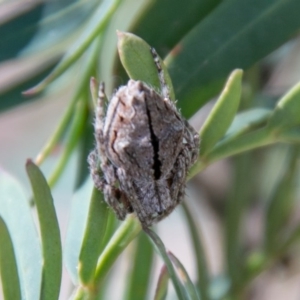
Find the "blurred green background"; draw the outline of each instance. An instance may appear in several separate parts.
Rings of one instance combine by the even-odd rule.
[[[17,179],[30,197],[31,193],[24,166],[27,158],[36,158],[53,133],[58,132],[56,140],[41,167],[52,188],[63,241],[65,241],[73,195],[88,177],[86,158],[93,145],[92,125],[93,115],[89,93],[89,77],[94,76],[106,83],[107,94],[111,95],[118,86],[126,84],[128,77],[118,58],[116,30],[132,32],[154,47],[164,60],[172,79],[178,106],[183,114],[197,130],[201,128],[232,69],[240,68],[244,70],[241,101],[238,114],[226,135],[237,134],[240,128],[253,130],[265,126],[278,100],[300,80],[300,36],[299,0],[188,0],[184,2],[179,0],[105,0],[19,1],[0,1],[0,168]],[[286,134],[286,138],[265,147],[255,147],[251,150],[213,163],[188,183],[187,204],[191,209],[202,239],[209,276],[209,299],[295,300],[300,298],[299,231],[300,218],[299,201],[299,137],[300,121]],[[157,231],[164,243],[181,261],[194,282],[199,284],[195,248],[190,236],[191,231],[181,206],[169,217],[157,226]],[[131,245],[121,256],[108,277],[105,292],[100,299],[144,299],[131,294],[127,277],[134,273],[135,246]],[[154,258],[148,279],[145,299],[153,299],[162,262]],[[60,299],[67,299],[72,290],[71,275],[64,269]],[[277,251],[293,233],[294,240],[281,251]],[[171,286],[166,299],[177,299]],[[28,96],[21,94],[33,87]]]

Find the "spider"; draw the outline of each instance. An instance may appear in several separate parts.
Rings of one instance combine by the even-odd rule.
[[[105,100],[104,84],[100,83],[95,115],[95,132],[96,148],[89,154],[88,161],[92,177],[96,188],[103,192],[105,200],[115,213],[118,219],[124,220],[127,214],[134,212],[145,229],[169,215],[184,198],[186,177],[188,170],[197,160],[199,149],[199,135],[180,114],[170,98],[159,58],[155,50],[150,48],[157,69],[161,87],[161,93],[156,91],[145,83],[140,81],[130,80],[127,85],[119,88],[109,102],[106,113],[104,108]]]

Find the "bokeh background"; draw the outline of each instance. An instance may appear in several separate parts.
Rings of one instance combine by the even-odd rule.
[[[280,97],[300,80],[300,35],[299,1],[278,1],[190,0],[185,2],[165,0],[123,0],[100,33],[102,41],[91,72],[106,82],[107,91],[110,95],[115,87],[127,83],[127,78],[117,56],[117,39],[116,30],[129,31],[137,34],[157,49],[160,56],[166,60],[182,112],[196,129],[200,129],[230,71],[238,67],[245,70],[242,100],[240,110],[255,108],[272,108]],[[37,84],[50,73],[64,55],[74,48],[74,44],[78,44],[82,35],[89,30],[87,25],[102,1],[97,0],[29,1],[0,1],[0,168],[14,177],[21,183],[29,198],[31,192],[25,169],[26,158],[35,159],[55,129],[73,100],[75,91],[82,79],[82,72],[93,50],[89,48],[58,77],[42,91],[32,96],[25,96],[21,93]],[[266,210],[282,177],[290,168],[289,159],[292,145],[276,144],[214,163],[191,181],[188,185],[186,200],[192,208],[200,229],[209,271],[216,283],[215,293],[228,287],[229,281],[225,274],[229,264],[239,265],[243,257],[250,255],[253,259],[264,242]],[[296,300],[300,298],[300,281],[299,246],[296,242],[292,248],[254,278],[249,285],[243,299],[263,300],[274,299]],[[82,138],[79,138],[72,149],[59,179],[52,190],[64,242],[74,191],[87,176],[87,166],[83,157]],[[184,221],[182,209],[178,208],[173,214],[157,226],[158,233],[168,249],[172,250],[185,266],[192,279],[196,281],[196,265],[188,229]],[[123,291],[126,287],[126,277],[131,267],[131,250],[130,246],[121,256],[111,273],[105,299],[123,299]],[[283,223],[286,231],[299,223],[299,173],[296,166],[292,201],[286,204],[289,208],[288,214]],[[41,166],[47,178],[50,177],[66,146],[69,126],[49,156]],[[155,257],[148,298],[152,299],[162,262],[159,257]],[[69,273],[65,269],[60,299],[67,299],[72,289]],[[236,218],[233,222],[239,247],[235,254],[234,242],[228,238],[228,224],[230,218]],[[90,140],[84,144],[87,149],[91,149],[94,143]],[[177,299],[171,286],[171,291],[167,299]],[[93,118],[86,118],[89,129]],[[239,214],[232,213],[228,210],[237,209]]]

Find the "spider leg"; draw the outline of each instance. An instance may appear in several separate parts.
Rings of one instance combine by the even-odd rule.
[[[198,157],[199,151],[199,135],[191,125],[185,120],[185,124],[184,139],[185,139],[184,146],[180,152],[175,162],[174,170],[178,170],[173,174],[172,183],[170,188],[172,199],[176,200],[176,205],[180,203],[184,199],[185,193],[185,180],[189,169],[196,161]]]
[[[164,72],[158,55],[155,49],[151,47],[150,50],[154,60],[158,73],[163,98],[170,100],[170,92],[165,80],[164,76]]]
[[[91,175],[94,182],[95,187],[99,190],[103,191],[104,190],[104,186],[107,184],[105,180],[101,175],[100,177],[100,170],[98,165],[97,152],[95,148],[93,151],[91,151],[88,157],[88,162],[90,170]]]
[[[187,120],[184,120],[185,124],[184,139],[185,137],[186,143],[186,147],[189,149],[191,158],[190,164],[188,167],[188,168],[197,161],[199,154],[199,150],[200,140],[198,132],[191,126]]]
[[[99,86],[98,93],[96,109],[95,118],[95,125],[94,123],[95,131],[95,136],[97,153],[101,160],[101,168],[105,167],[105,166],[109,165],[109,161],[106,155],[105,142],[103,130],[105,121],[104,123],[105,113],[104,108],[106,96],[105,95],[105,89],[104,84],[102,81]]]
[[[128,212],[128,209],[126,205],[128,201],[123,193],[117,188],[113,184],[109,184],[106,180],[101,174],[101,170],[98,165],[97,151],[93,150],[88,157],[88,161],[90,168],[90,172],[95,186],[98,190],[102,191],[105,199],[109,206],[113,209],[116,214],[118,219],[124,220]]]
[[[130,211],[130,206],[126,196],[116,185],[117,181],[116,169],[113,165],[108,158],[106,154],[105,139],[103,130],[105,121],[104,122],[105,113],[104,108],[106,96],[104,90],[104,83],[100,83],[98,93],[96,110],[95,119],[95,131],[96,149],[90,153],[88,158],[88,162],[90,166],[90,171],[96,188],[104,193],[105,200],[112,209],[113,209],[117,216],[119,220],[124,220],[126,216]]]
[[[95,136],[97,153],[100,160],[100,168],[104,171],[105,179],[107,184],[114,185],[116,181],[116,172],[114,167],[109,160],[106,154],[105,138],[103,130],[105,123],[105,111],[104,107],[106,98],[105,93],[105,87],[102,81],[99,86],[97,102],[95,117]]]

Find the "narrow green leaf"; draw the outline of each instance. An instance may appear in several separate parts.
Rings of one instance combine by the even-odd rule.
[[[242,70],[234,70],[231,74],[221,94],[214,107],[210,113],[200,131],[201,143],[200,154],[203,155],[207,154],[213,147],[221,137],[223,137],[233,120],[237,111],[239,104],[241,96],[241,90]]]
[[[89,168],[87,168],[87,158],[91,151],[95,146],[94,128],[93,124],[94,120],[94,115],[93,117],[90,113],[86,120],[84,125],[83,123],[83,128],[76,148],[77,156],[77,167],[76,178],[74,188],[76,190],[82,186],[82,185],[90,175]]]
[[[25,95],[33,95],[40,92],[46,88],[48,84],[55,80],[59,76],[75,62],[84,52],[98,35],[102,33],[104,29],[121,2],[121,0],[104,0],[99,6],[92,17],[87,25],[86,29],[76,42],[64,56],[61,61],[49,75],[42,81],[34,87],[24,92]]]
[[[98,95],[99,83],[96,78],[92,77],[90,79],[90,89],[91,95],[93,102],[95,108],[97,104],[97,101]]]
[[[74,149],[77,144],[84,129],[86,120],[87,120],[88,114],[86,102],[82,99],[76,103],[76,105],[72,122],[69,135],[64,148],[63,152],[48,181],[50,187],[53,187],[57,182],[65,168],[69,160]]]
[[[158,71],[154,62],[154,60],[150,50],[150,46],[142,39],[134,34],[123,32],[118,32],[118,49],[121,62],[127,73],[130,78],[136,80],[140,80],[148,84],[149,86],[154,87],[160,92],[161,88],[158,75]],[[164,78],[170,92],[170,96],[172,100],[175,100],[175,96],[173,88],[171,79],[167,70],[161,58],[159,58],[164,74]]]
[[[300,141],[300,127],[296,126],[298,127],[294,127],[280,133],[280,141],[288,143],[299,143]]]
[[[72,198],[72,204],[66,236],[66,239],[64,245],[64,263],[71,278],[73,285],[79,285],[78,270],[79,257],[85,232],[88,216],[90,209],[92,198],[93,197],[89,197],[90,192],[93,188],[92,180],[89,177],[85,182],[75,193]]]
[[[166,251],[164,244],[155,232],[148,228],[144,228],[145,233],[146,232],[150,239],[153,243],[157,251],[163,259],[168,271],[169,275],[171,279],[178,298],[180,300],[185,300],[189,299],[188,295],[186,290],[180,281],[177,275]]]
[[[165,300],[167,296],[168,288],[169,276],[168,271],[166,265],[164,265],[161,269],[157,284],[155,293],[154,300]]]
[[[200,229],[197,225],[193,216],[186,202],[183,202],[182,206],[183,208],[189,229],[190,234],[192,239],[193,247],[195,253],[198,277],[198,289],[202,300],[206,300],[210,299],[209,296],[209,286],[210,282],[209,277],[205,254],[201,238],[200,237]]]
[[[32,161],[28,160],[26,164],[26,168],[32,188],[37,209],[42,242],[43,264],[43,269],[42,286],[40,298],[45,300],[50,299],[48,300],[58,299],[60,290],[62,270],[62,251],[59,226],[50,189],[42,173],[36,165]]]
[[[37,97],[33,97],[31,98],[22,96],[22,91],[23,91],[33,86],[35,83],[40,81],[48,75],[51,71],[57,62],[58,58],[54,58],[56,59],[50,60],[41,67],[41,68],[37,70],[33,73],[26,73],[26,76],[22,77],[22,80],[13,82],[14,81],[10,81],[11,85],[5,85],[0,88],[0,111],[4,111],[10,109],[15,106],[27,103],[39,98]]]
[[[16,300],[21,299],[21,295],[20,284],[17,267],[16,259],[12,242],[8,229],[4,221],[0,215],[0,272],[0,276],[2,283],[2,287],[4,298],[6,300],[14,299]]]
[[[152,1],[150,7],[144,11],[142,15],[136,20],[130,30],[132,32],[148,41],[148,43],[154,46],[159,53],[164,56],[196,25],[208,15],[222,0],[204,0],[200,1],[188,0],[184,1],[180,0],[161,0],[159,1]],[[167,12],[173,12],[171,13],[165,13]]]
[[[103,238],[102,250],[104,249],[112,237],[116,229],[118,228],[119,224],[119,220],[117,219],[113,210],[109,209],[108,214],[107,224],[106,229],[105,235]]]
[[[80,30],[81,25],[85,23],[87,19],[89,19],[97,7],[99,0],[92,0],[90,1],[71,1],[67,2],[61,1],[57,3],[49,2],[45,3],[41,20],[34,26],[27,26],[18,31],[14,27],[14,31],[7,33],[7,35],[12,35],[8,38],[14,41],[14,37],[17,39],[23,35],[31,31],[35,32],[34,36],[26,47],[22,50],[21,55],[33,55],[46,49],[56,48],[58,44],[67,39],[79,30]],[[51,52],[51,55],[55,52]]]
[[[262,108],[255,108],[251,109],[239,112],[235,117],[232,123],[226,133],[225,138],[225,139],[239,136],[245,133],[263,126],[266,125],[267,122],[272,112],[270,109]]]
[[[218,93],[228,73],[235,68],[247,69],[255,63],[276,49],[290,38],[299,29],[300,23],[298,12],[300,8],[300,2],[296,0],[229,0],[222,2],[208,15],[189,31],[187,35],[178,43],[165,60],[172,79],[179,106],[182,110],[182,114],[187,118],[191,116],[202,105],[212,97]]]
[[[150,282],[150,277],[152,268],[153,260],[153,248],[149,240],[145,234],[140,234],[136,241],[137,243],[134,255],[133,256],[134,258],[131,265],[131,272],[129,280],[127,282],[128,291],[127,294],[126,299],[131,300],[147,299],[147,294]]]
[[[76,104],[82,96],[87,89],[88,83],[96,63],[99,53],[101,45],[101,38],[95,39],[95,41],[87,52],[85,56],[86,62],[84,65],[82,72],[78,81],[79,83],[75,88],[74,94],[70,102],[68,107],[61,120],[54,132],[38,155],[35,162],[39,165],[46,159],[57,144],[59,140],[63,135],[67,128],[71,120],[73,115],[77,113],[75,112]]]
[[[172,252],[168,251],[168,255],[171,260],[175,266],[177,270],[177,272],[186,289],[187,290],[191,300],[200,300],[195,287],[186,270],[183,265],[178,259]]]
[[[281,179],[275,188],[269,201],[266,213],[265,238],[265,247],[266,253],[274,252],[281,246],[282,242],[280,238],[280,233],[282,233],[285,228],[285,223],[292,211],[293,203],[295,199],[295,192],[296,184],[298,179],[297,175],[298,167],[297,162],[299,158],[299,147],[294,146],[290,149],[288,160],[285,171]]]
[[[0,214],[7,226],[9,230],[13,244],[16,258],[21,287],[22,296],[27,299],[40,300],[40,289],[42,278],[42,256],[39,238],[38,235],[31,212],[31,208],[26,195],[17,180],[12,177],[8,174],[0,170]]]
[[[141,225],[140,223],[134,214],[128,216],[126,220],[122,222],[120,226],[114,234],[104,249],[98,261],[95,276],[94,285],[95,288],[99,288],[109,270],[110,270],[115,261],[122,252],[129,244],[138,234],[141,230]]]
[[[254,189],[254,184],[253,180],[254,176],[253,168],[254,166],[252,153],[246,153],[235,158],[233,165],[232,187],[226,202],[225,227],[225,250],[227,269],[228,275],[234,289],[244,276],[243,267],[244,260],[241,236],[241,223],[246,207],[253,195],[252,192]]]
[[[287,92],[287,94],[280,99],[276,106],[274,111],[269,120],[269,124],[268,125],[271,130],[282,131],[287,129],[293,126],[300,125],[300,83],[296,84],[291,90]]]
[[[264,127],[257,130],[253,131],[241,136],[239,136],[234,139],[225,139],[218,143],[212,151],[207,155],[206,160],[212,163],[212,162],[222,158],[234,155],[260,147],[268,145],[277,141],[271,135],[270,131],[265,127]]]
[[[218,160],[231,156],[263,146],[269,145],[278,141],[272,134],[267,127],[263,127],[240,136],[233,138],[225,138],[217,144],[211,152],[206,155],[205,160],[198,159],[194,166],[189,170],[188,180],[194,176],[210,164]]]
[[[5,21],[2,19],[0,30],[1,41],[0,56],[0,61],[2,62],[5,60],[11,59],[17,55],[30,41],[33,37],[37,30],[38,23],[41,21],[43,11],[47,3],[39,2],[29,3],[28,4],[25,9],[20,8],[19,13],[14,16],[16,17]],[[4,12],[3,6],[6,4],[2,2],[1,5]]]
[[[85,285],[91,284],[94,278],[97,262],[101,252],[103,241],[105,235],[107,222],[109,209],[103,198],[103,194],[94,188],[92,194],[88,216],[86,226],[79,257],[79,265],[78,270],[81,283]]]

